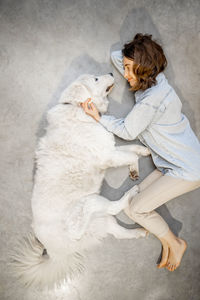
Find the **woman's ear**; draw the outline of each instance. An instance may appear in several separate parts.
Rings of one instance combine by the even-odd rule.
[[[70,103],[74,105],[78,105],[81,101],[81,103],[85,101],[87,98],[91,97],[91,95],[85,86],[81,84],[77,83],[72,83],[68,88],[63,91],[59,100],[59,103]]]

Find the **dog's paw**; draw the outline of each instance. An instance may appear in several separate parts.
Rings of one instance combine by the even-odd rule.
[[[69,232],[68,230],[68,235],[71,241],[75,242],[81,240],[82,236],[82,234],[75,231],[70,230]]]
[[[81,240],[81,236],[73,237],[75,236],[71,237],[70,238],[72,242],[77,242]]]
[[[129,175],[129,177],[133,180],[138,180],[139,179],[139,175],[137,171],[133,170],[130,170]]]
[[[145,230],[147,229],[141,228],[137,228],[139,229],[135,229],[135,237],[136,239],[142,237],[147,237],[149,235],[149,231]]]
[[[128,197],[129,200],[136,195],[139,191],[139,186],[138,185],[134,185],[133,187],[126,192],[125,191],[124,197]]]
[[[151,154],[150,149],[149,151],[149,147],[148,149],[147,147],[143,149],[141,154],[144,156],[147,156]]]

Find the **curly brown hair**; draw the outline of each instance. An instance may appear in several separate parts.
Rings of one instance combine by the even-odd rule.
[[[167,65],[167,61],[163,50],[161,46],[154,40],[152,40],[152,35],[147,34],[137,33],[132,41],[128,42],[129,43],[124,44],[122,51],[123,56],[134,61],[133,68],[133,72],[136,76],[138,80],[138,84],[130,89],[130,91],[142,90],[146,90],[146,89],[151,87],[156,84],[156,76],[165,69]]]

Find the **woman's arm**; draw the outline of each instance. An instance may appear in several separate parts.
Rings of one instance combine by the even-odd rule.
[[[126,140],[132,140],[136,139],[138,135],[146,129],[150,124],[154,116],[155,112],[155,110],[151,105],[140,103],[141,104],[136,104],[129,114],[124,118],[118,119],[113,116],[107,115],[103,115],[99,120],[100,123],[109,131],[122,138]]]
[[[109,115],[102,115],[101,117],[95,105],[92,102],[89,109],[87,104],[88,104],[89,99],[82,104],[83,108],[88,115],[92,116],[95,120],[99,122],[109,131],[116,135],[125,140],[132,140],[136,139],[138,135],[146,129],[150,124],[156,112],[155,108],[148,103],[137,103],[126,117],[127,118],[122,118],[118,119],[113,116]]]
[[[123,59],[122,51],[120,50],[115,51],[111,52],[111,60],[114,65],[121,74],[123,76],[124,76],[124,72]]]
[[[141,103],[137,103],[126,117],[124,121],[124,125],[127,129],[132,138],[133,139],[137,138],[138,135],[148,128],[148,127],[151,123],[156,113],[156,107],[153,106],[148,103],[144,102],[139,102]]]
[[[121,138],[125,140],[133,140],[132,136],[130,135],[125,126],[124,121],[125,120],[124,118],[120,118],[118,119],[111,115],[102,115],[99,120],[100,123],[109,131]]]
[[[84,109],[85,113],[89,115],[94,118],[97,122],[99,122],[109,131],[126,140],[132,140],[132,138],[126,129],[124,125],[124,119],[117,119],[113,116],[103,115],[101,117],[95,105],[91,102],[91,98],[88,98],[85,102],[81,103],[80,104],[83,109]]]

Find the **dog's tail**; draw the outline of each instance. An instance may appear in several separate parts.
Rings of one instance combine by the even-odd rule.
[[[77,252],[73,253],[67,255],[67,253],[60,254],[56,257],[51,258],[48,254],[48,252],[32,232],[28,235],[18,242],[14,249],[10,253],[10,260],[8,264],[11,275],[15,277],[17,281],[25,287],[36,287],[40,289],[46,288],[50,289],[56,287],[58,287],[67,282],[68,279],[72,279],[76,276],[83,272],[84,268],[83,263],[83,256]]]

